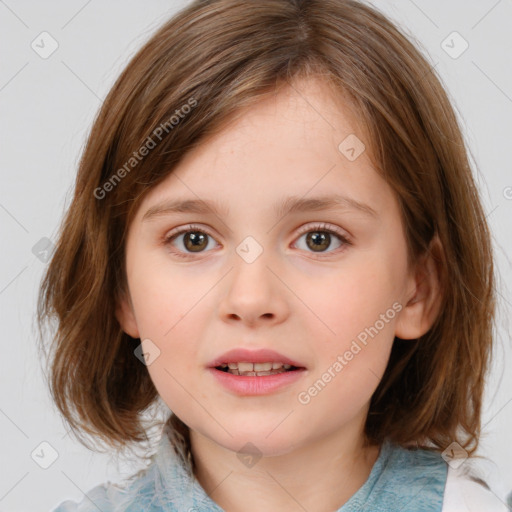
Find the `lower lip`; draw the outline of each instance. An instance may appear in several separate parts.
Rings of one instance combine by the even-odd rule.
[[[218,370],[214,368],[207,369],[212,373],[219,383],[229,390],[241,395],[262,395],[271,393],[295,382],[299,379],[306,373],[306,369],[300,369],[281,373],[273,375],[261,376],[240,376]]]

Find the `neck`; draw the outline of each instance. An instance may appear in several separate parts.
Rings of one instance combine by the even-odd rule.
[[[191,449],[195,464],[195,476],[205,491],[220,507],[229,512],[259,512],[263,509],[299,511],[304,510],[314,510],[318,512],[331,512],[340,508],[366,481],[379,454],[379,447],[365,444],[363,435],[349,435],[345,432],[339,432],[320,438],[294,449],[283,455],[263,456],[253,466],[244,466],[235,452],[222,446],[192,429],[190,433]]]

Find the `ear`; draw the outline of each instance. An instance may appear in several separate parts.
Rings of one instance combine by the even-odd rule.
[[[115,315],[123,331],[127,334],[133,338],[140,338],[140,336],[136,321],[132,303],[130,298],[128,294],[124,293],[118,301],[116,307]]]
[[[417,339],[426,333],[434,323],[439,313],[442,300],[442,277],[444,273],[444,252],[439,238],[436,233],[427,250],[411,273],[407,287],[408,293],[405,300],[406,304],[397,320],[395,327],[395,336],[402,339]]]

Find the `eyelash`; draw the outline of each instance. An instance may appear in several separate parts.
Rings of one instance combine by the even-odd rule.
[[[330,254],[343,251],[347,246],[351,246],[352,244],[347,237],[340,233],[337,229],[331,228],[325,223],[319,223],[312,226],[305,226],[299,229],[299,232],[297,238],[299,238],[304,234],[310,232],[325,232],[337,236],[342,243],[341,247],[329,252],[323,253],[318,253],[310,252],[321,256],[323,254]],[[182,234],[190,232],[198,232],[203,233],[214,239],[212,234],[207,229],[193,224],[190,224],[170,233],[164,237],[164,245],[169,246],[173,240]],[[184,252],[172,249],[172,253],[177,256],[183,258],[189,258],[195,254],[193,253],[184,253]]]

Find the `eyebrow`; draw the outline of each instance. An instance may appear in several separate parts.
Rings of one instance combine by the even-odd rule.
[[[349,197],[335,194],[308,198],[293,196],[287,197],[284,201],[274,204],[274,211],[277,217],[281,218],[288,214],[302,212],[328,210],[343,210],[352,209],[366,214],[373,217],[379,216],[376,211],[368,205]],[[147,210],[142,219],[142,222],[158,217],[176,213],[189,213],[223,215],[228,216],[229,211],[226,207],[215,201],[198,199],[176,199],[164,201],[153,206]]]

